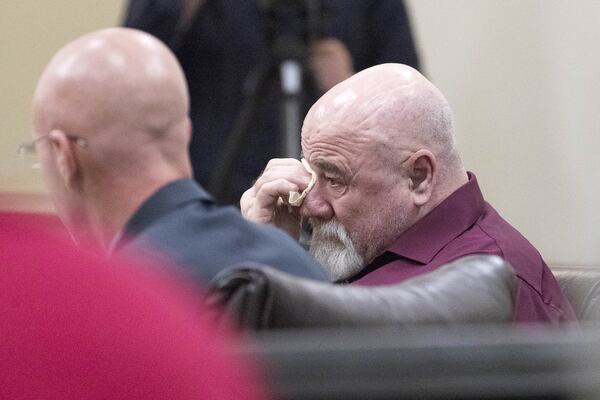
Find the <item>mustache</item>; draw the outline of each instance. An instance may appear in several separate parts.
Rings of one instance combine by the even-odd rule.
[[[316,218],[308,218],[306,221],[307,225],[310,229],[311,233],[323,237],[334,238],[339,236],[339,230],[344,227],[338,221],[333,219],[329,220],[323,220]]]

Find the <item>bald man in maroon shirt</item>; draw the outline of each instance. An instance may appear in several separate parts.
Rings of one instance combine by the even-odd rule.
[[[313,229],[309,250],[324,266],[332,280],[362,285],[375,285],[396,283],[433,270],[444,264],[469,254],[491,254],[503,257],[514,267],[518,279],[514,315],[515,322],[557,322],[575,320],[574,312],[538,251],[484,200],[474,174],[466,171],[456,145],[452,113],[447,100],[435,86],[413,68],[400,64],[383,64],[362,71],[334,87],[315,103],[307,115],[302,130],[302,147],[309,169],[295,159],[275,159],[270,161],[263,173],[241,199],[242,212],[246,218],[259,223],[271,223],[283,228],[296,238],[300,234],[300,220],[306,219]],[[291,207],[288,203],[289,193],[309,190],[300,207]],[[308,186],[313,176],[317,181]]]

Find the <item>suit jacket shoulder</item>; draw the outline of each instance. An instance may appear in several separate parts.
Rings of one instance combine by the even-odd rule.
[[[265,264],[294,275],[313,279],[326,280],[325,275],[313,258],[286,233],[276,228],[247,222],[234,207],[219,207],[214,205],[208,194],[194,182],[189,180],[180,180],[172,183],[160,189],[138,209],[127,225],[122,242],[116,249],[127,253],[140,253],[148,256],[164,258],[182,267],[187,273],[200,280],[207,281],[223,270],[235,264],[250,262]]]

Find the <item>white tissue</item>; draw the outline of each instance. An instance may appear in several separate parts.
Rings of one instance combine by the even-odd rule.
[[[302,204],[304,199],[308,193],[312,188],[316,182],[317,176],[315,172],[311,168],[307,161],[303,158],[301,162],[304,167],[311,175],[311,179],[307,187],[301,192],[294,191],[294,192],[290,191],[288,198],[288,204],[295,207],[300,207]]]

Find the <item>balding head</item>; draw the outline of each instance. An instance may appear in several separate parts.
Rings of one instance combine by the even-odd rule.
[[[428,148],[443,164],[439,167],[461,168],[459,156],[456,147],[452,113],[447,101],[441,92],[421,74],[410,66],[399,64],[383,64],[366,69],[337,85],[318,100],[308,113],[303,131],[306,137],[315,132],[331,132],[328,127],[337,126],[343,129],[350,135],[356,135],[378,144],[382,151],[381,156],[388,162],[392,162],[402,150],[416,150],[420,148]]]
[[[33,104],[35,137],[48,136],[49,140],[40,141],[38,146],[47,180],[61,214],[71,214],[76,208],[80,213],[87,213],[109,192],[115,193],[115,199],[104,199],[109,203],[114,203],[121,190],[128,188],[124,202],[136,203],[160,186],[171,180],[191,176],[191,170],[187,150],[191,130],[188,115],[189,102],[186,82],[181,68],[172,52],[161,42],[149,34],[127,28],[110,28],[82,36],[59,50],[43,72],[35,92]],[[83,137],[86,144],[84,148],[68,137]]]
[[[383,251],[398,236],[430,211],[451,193],[467,181],[467,176],[456,148],[451,111],[446,100],[439,90],[417,71],[410,67],[399,64],[385,64],[363,70],[334,87],[317,101],[307,115],[302,131],[302,143],[304,155],[320,178],[305,199],[301,209],[302,215],[312,221],[314,228],[311,249],[316,258],[329,268],[336,280],[350,277]]]
[[[141,142],[166,140],[173,131],[184,130],[189,105],[186,82],[178,62],[168,48],[157,39],[143,32],[124,28],[111,28],[86,35],[68,44],[55,55],[43,73],[34,96],[34,115],[36,130],[40,134],[45,134],[54,128],[85,137],[92,141],[100,141],[92,149],[97,155],[101,150],[110,153],[121,149],[123,154],[136,155],[130,152]],[[103,140],[102,136],[110,136],[110,140]],[[182,146],[180,156],[185,158]]]

